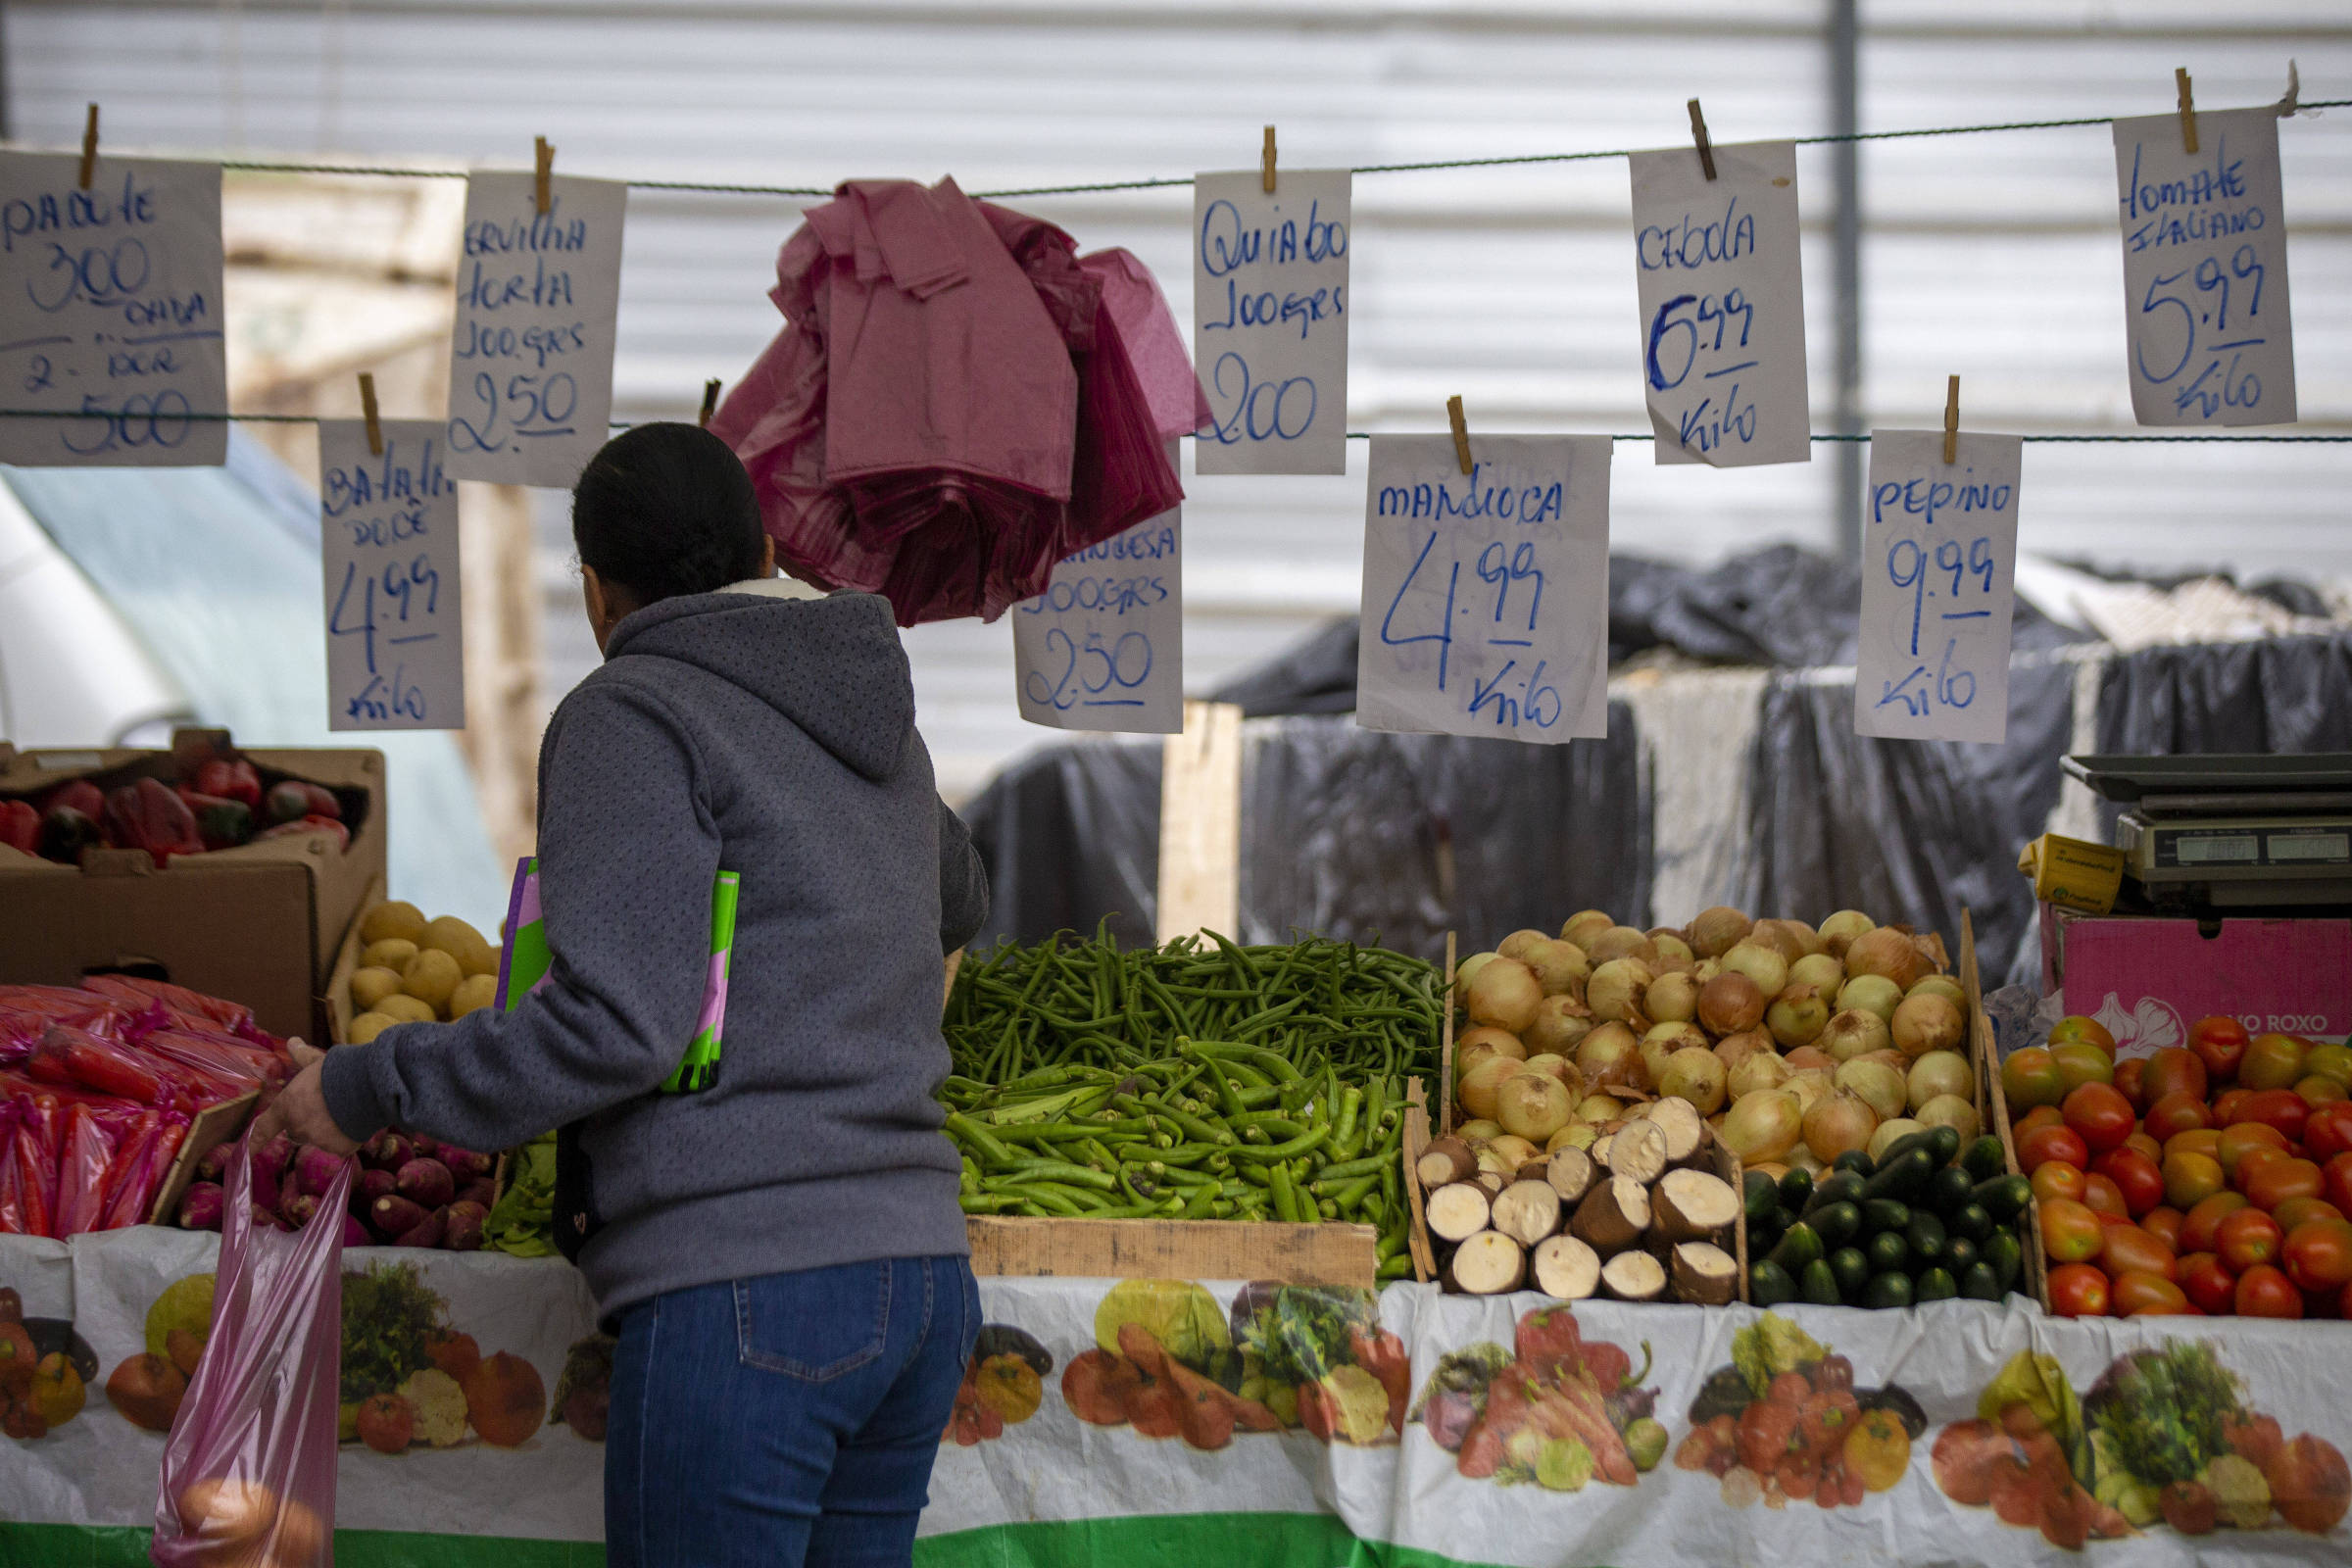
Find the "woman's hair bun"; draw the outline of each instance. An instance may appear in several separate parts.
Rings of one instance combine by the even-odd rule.
[[[588,464],[573,488],[572,520],[575,547],[581,564],[648,605],[669,597],[712,592],[759,572],[764,531],[753,482],[732,450],[721,439],[695,424],[657,422],[635,426],[611,439]]]

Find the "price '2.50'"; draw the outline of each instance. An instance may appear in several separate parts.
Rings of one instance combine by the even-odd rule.
[[[1045,646],[1050,654],[1057,649],[1064,656],[1064,666],[1057,679],[1049,682],[1044,671],[1032,670],[1026,678],[1025,693],[1031,702],[1064,711],[1082,704],[1087,707],[1143,707],[1144,699],[1123,694],[1141,687],[1150,676],[1153,660],[1152,644],[1146,633],[1130,630],[1108,644],[1101,632],[1086,632],[1082,646],[1058,626],[1046,631]],[[1100,667],[1080,674],[1082,661]]]

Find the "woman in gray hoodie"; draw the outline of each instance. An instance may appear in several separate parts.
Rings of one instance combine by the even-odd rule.
[[[560,1127],[559,1242],[578,1261],[618,1343],[611,1390],[606,1526],[610,1561],[625,1565],[907,1563],[933,1459],[980,1322],[957,1194],[959,1164],[932,1094],[950,1066],[940,1028],[941,960],[986,918],[986,880],[962,825],[938,798],[893,616],[877,596],[818,593],[778,577],[750,479],[723,442],[689,424],[649,424],[610,441],[577,481],[572,512],[588,614],[606,660],[557,709],[541,748],[538,857],[551,971],[519,1007],[391,1029],[298,1074],[261,1126],[343,1153],[383,1126],[496,1150]],[[697,1032],[709,973],[713,880],[724,870],[741,879],[718,1070],[692,1093],[664,1089]]]

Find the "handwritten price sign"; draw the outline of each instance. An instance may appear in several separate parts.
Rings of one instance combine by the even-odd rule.
[[[446,470],[444,426],[434,421],[383,421],[383,455],[373,456],[361,421],[320,421],[322,581],[327,650],[329,727],[334,730],[453,729],[465,726],[457,482]]]
[[[458,281],[447,430],[447,470],[457,478],[567,488],[609,435],[615,321],[627,186],[615,181],[551,177],[549,213],[537,214],[532,174],[485,172],[469,177]]]
[[[1371,444],[1359,654],[1358,723],[1367,729],[1499,737],[1545,744],[1605,736],[1609,441],[1607,437],[1472,438],[1473,474],[1463,476],[1449,436],[1376,437]]]
[[[2197,114],[2200,153],[2187,154],[2178,115],[2113,122],[2125,268],[2129,369],[2135,418],[2142,426],[2257,425],[2294,422],[2297,416],[2277,117],[2271,109]]]
[[[1944,465],[1940,432],[1874,431],[1872,439],[1862,559],[1862,601],[1855,704],[1856,733],[1889,738],[1999,742],[2005,738],[2022,440],[2016,436],[1961,434],[1954,465]]]
[[[1345,473],[1351,175],[1346,171],[1285,171],[1274,195],[1264,194],[1259,172],[1200,174],[1195,181],[1194,257],[1195,358],[1212,409],[1213,424],[1200,435],[1196,466],[1200,473]]]
[[[225,462],[226,423],[217,416],[227,411],[221,301],[223,269],[220,169],[205,164],[101,157],[91,190],[79,189],[79,156],[0,153],[0,407],[74,415],[61,419],[0,418],[0,462],[24,466],[211,466]]]
[[[1069,730],[1175,734],[1183,730],[1181,508],[1175,508],[1059,562],[1044,594],[1017,605],[1013,616],[1019,711],[1030,722]]]
[[[1794,150],[1791,142],[1714,147],[1718,178],[1709,181],[1692,149],[1634,153],[1630,158],[1645,390],[1659,465],[1698,463],[1726,466],[1810,461],[1809,416]]]

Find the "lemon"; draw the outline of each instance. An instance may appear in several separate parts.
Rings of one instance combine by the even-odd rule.
[[[382,999],[374,1008],[374,1012],[400,1023],[436,1021],[438,1013],[432,1005],[415,997],[402,993],[396,993]]]
[[[369,1011],[361,1014],[352,1021],[348,1033],[349,1043],[359,1045],[369,1043],[385,1030],[404,1020],[381,1011]]]
[[[401,991],[437,1011],[446,1004],[464,976],[458,959],[446,952],[432,948],[423,948],[408,964],[403,971]]]
[[[368,944],[360,956],[359,962],[364,967],[381,967],[400,972],[419,949],[415,942],[405,938],[386,938]]]
[[[353,1005],[363,1011],[372,1010],[382,999],[403,989],[403,974],[392,967],[371,966],[359,969],[351,976],[350,993]]]
[[[448,1015],[453,1021],[473,1010],[491,1005],[496,999],[497,983],[496,975],[471,975],[463,980],[452,995],[448,1006]]]
[[[152,1303],[144,1322],[147,1350],[160,1356],[166,1353],[168,1337],[172,1330],[181,1329],[201,1338],[209,1337],[218,1276],[209,1272],[187,1276],[167,1287]]]
[[[415,905],[399,901],[389,901],[372,906],[361,918],[360,933],[362,942],[368,944],[393,938],[417,941],[426,926],[425,918]]]
[[[464,920],[451,916],[444,916],[431,921],[416,940],[422,950],[444,952],[456,959],[465,975],[495,974],[497,966],[496,954],[480,933]]]

